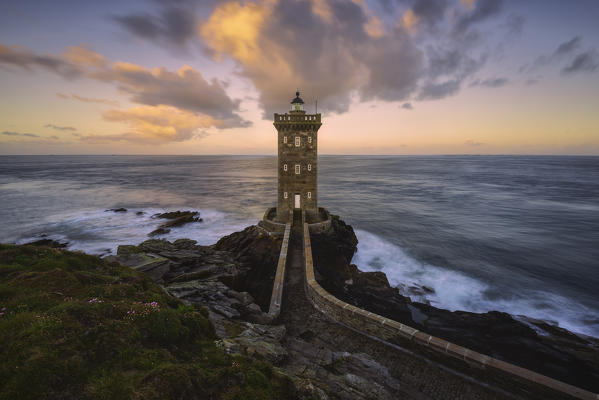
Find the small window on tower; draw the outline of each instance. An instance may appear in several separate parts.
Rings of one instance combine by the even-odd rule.
[[[308,138],[308,142],[311,143],[312,143],[312,138],[310,135]]]
[[[300,170],[301,168],[299,164],[296,164],[295,167],[295,174],[300,174]]]
[[[296,147],[300,147],[301,142],[301,138],[298,136],[296,136],[295,139],[295,145]]]
[[[286,145],[287,141],[287,136],[284,136],[283,139],[283,143],[285,143]]]
[[[284,197],[283,195],[284,199],[286,199],[288,198],[288,192],[284,192]]]
[[[307,192],[307,198],[310,199],[311,199],[311,192]]]
[[[312,169],[311,164],[308,164],[308,168],[307,166],[308,171],[311,171]]]
[[[287,164],[284,164],[283,169],[285,171],[289,170],[288,169]]]

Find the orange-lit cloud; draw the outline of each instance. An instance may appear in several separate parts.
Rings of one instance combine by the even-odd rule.
[[[401,21],[402,26],[406,28],[409,32],[414,33],[416,30],[418,22],[418,18],[415,14],[412,9],[408,9],[403,15]]]
[[[103,118],[108,121],[122,123],[129,126],[130,130],[122,134],[108,135],[96,135],[82,136],[81,140],[92,142],[125,141],[139,143],[157,144],[187,140],[196,137],[200,137],[206,134],[201,130],[219,124],[208,116],[199,116],[191,112],[178,109],[174,107],[165,105],[145,106],[135,107],[124,111],[118,110],[109,110],[103,114]]]
[[[100,67],[105,65],[106,61],[104,57],[98,53],[94,52],[87,47],[79,46],[69,46],[67,51],[63,53],[63,57],[70,62],[74,64],[91,67]]]
[[[267,117],[288,101],[295,88],[301,88],[311,105],[315,99],[327,105],[327,111],[346,112],[349,106],[352,93],[358,91],[362,99],[404,100],[415,90],[421,67],[421,54],[412,44],[401,28],[396,28],[391,32],[385,32],[382,22],[371,13],[364,1],[346,2],[330,2],[325,0],[311,1],[309,9],[303,2],[280,2],[242,3],[231,1],[218,5],[200,30],[200,35],[204,41],[219,58],[226,54],[237,62],[243,75],[250,79],[259,92],[259,99]]]
[[[209,19],[200,29],[201,36],[217,54],[228,53],[237,60],[246,63],[252,63],[259,59],[260,51],[257,41],[263,24],[271,12],[270,2],[241,4],[237,1],[225,3],[215,8]]]
[[[321,18],[326,22],[330,23],[333,19],[331,8],[327,0],[311,0],[312,12],[317,15]]]
[[[84,77],[109,83],[115,83],[119,91],[126,94],[132,102],[152,106],[165,105],[199,115],[203,121],[208,120],[203,116],[209,116],[215,128],[222,129],[249,126],[250,122],[242,119],[237,113],[239,109],[239,101],[230,98],[221,82],[215,79],[207,81],[200,72],[189,66],[183,66],[175,72],[162,68],[148,69],[136,64],[125,62],[108,63],[103,56],[85,47],[71,46],[63,55],[42,55],[17,47],[7,47],[0,45],[0,63],[25,69],[42,68],[56,73],[62,76]],[[86,102],[101,102],[107,104],[112,102],[86,98],[73,94],[72,98]],[[60,93],[59,97],[64,98],[69,97]]]

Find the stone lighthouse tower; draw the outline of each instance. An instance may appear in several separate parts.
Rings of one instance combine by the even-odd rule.
[[[296,96],[291,102],[291,109],[288,113],[280,114],[274,113],[274,125],[278,133],[278,195],[276,213],[276,222],[288,222],[291,210],[303,210],[307,220],[318,220],[317,191],[317,139],[318,131],[321,125],[321,114],[307,114],[304,108],[304,101],[299,97],[300,93],[296,91]]]

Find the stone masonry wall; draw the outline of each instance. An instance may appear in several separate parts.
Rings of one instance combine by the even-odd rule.
[[[284,283],[285,281],[285,274],[287,255],[290,235],[291,227],[291,223],[287,222],[285,225],[285,229],[276,271],[268,314],[268,315],[273,321],[279,316],[281,307]]]
[[[318,130],[321,126],[320,119],[320,114],[310,115],[300,112],[289,114],[275,114],[275,120],[274,124],[278,133],[278,166],[277,215],[276,220],[280,222],[286,222],[290,211],[294,209],[295,194],[299,194],[301,207],[307,214],[316,214],[318,209],[317,200],[317,177],[318,171],[317,154]],[[297,164],[300,168],[299,174],[295,173]],[[295,145],[297,138],[299,146]]]

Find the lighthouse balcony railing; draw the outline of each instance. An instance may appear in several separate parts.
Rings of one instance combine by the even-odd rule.
[[[275,122],[300,122],[321,123],[321,114],[302,114],[298,115],[286,114],[275,114]]]

